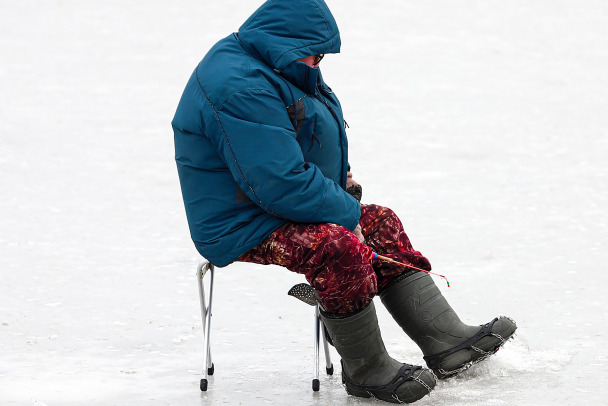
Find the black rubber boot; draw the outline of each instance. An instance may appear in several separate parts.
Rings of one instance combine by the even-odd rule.
[[[517,327],[513,320],[507,317],[499,317],[482,326],[469,326],[462,322],[443,296],[429,274],[413,271],[402,275],[390,283],[380,294],[381,300],[393,317],[404,331],[421,349],[428,367],[440,378],[452,376],[483,360],[497,351],[514,333]]]
[[[394,359],[388,355],[381,337],[373,302],[361,312],[346,316],[328,314],[322,311],[321,317],[334,346],[342,358],[342,379],[347,391],[350,395],[367,398],[374,397],[381,400],[394,403],[411,403],[429,394],[436,384],[436,380],[432,372],[419,366],[404,364]]]

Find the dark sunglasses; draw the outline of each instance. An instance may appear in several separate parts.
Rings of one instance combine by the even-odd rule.
[[[313,64],[316,65],[318,65],[324,57],[324,54],[319,54],[314,56]]]

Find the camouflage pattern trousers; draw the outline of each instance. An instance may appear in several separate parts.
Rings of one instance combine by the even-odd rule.
[[[322,305],[327,312],[344,314],[355,312],[364,308],[372,301],[373,297],[393,279],[408,269],[396,264],[374,259],[373,252],[390,257],[398,261],[424,269],[431,270],[430,262],[419,252],[414,250],[400,220],[391,209],[375,205],[361,205],[360,225],[366,242],[361,243],[357,237],[345,227],[330,223],[308,224],[289,222],[274,231],[266,240],[243,255],[237,260],[261,264],[275,264],[304,275],[308,281],[320,295]]]

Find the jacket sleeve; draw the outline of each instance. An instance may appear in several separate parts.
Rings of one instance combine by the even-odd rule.
[[[331,179],[326,178],[316,166],[305,161],[283,101],[271,91],[254,89],[240,92],[233,95],[215,110],[215,123],[218,127],[208,132],[212,142],[223,159],[239,186],[250,199],[270,214],[296,222],[307,223],[329,222],[341,225],[353,230],[358,223],[360,215],[360,204]]]

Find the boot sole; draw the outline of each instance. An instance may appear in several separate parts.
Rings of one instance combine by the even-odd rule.
[[[482,350],[474,346],[472,350],[468,350],[464,349],[460,351],[466,351],[470,354],[473,354],[470,360],[453,369],[447,370],[440,368],[432,370],[439,379],[446,379],[454,376],[485,360],[494,354],[509,341],[515,338],[516,334],[515,333],[517,326],[513,320],[505,316],[501,316],[511,321],[515,327],[515,328],[507,338],[505,338],[498,336],[499,342],[488,350]],[[459,354],[457,352],[451,355]]]
[[[417,385],[409,390],[411,396],[394,396],[384,391],[371,389],[370,387],[363,385],[358,385],[345,379],[344,372],[342,372],[342,382],[348,394],[354,396],[364,398],[373,398],[392,403],[412,403],[422,398],[430,393],[436,385],[436,378],[432,371],[429,370],[423,370],[411,381],[405,381],[398,387],[400,388],[404,385],[409,385],[416,383]],[[433,382],[425,383],[420,376],[426,371],[433,377]],[[416,394],[415,395],[414,390],[421,393]],[[426,389],[423,391],[419,390],[422,388]]]

